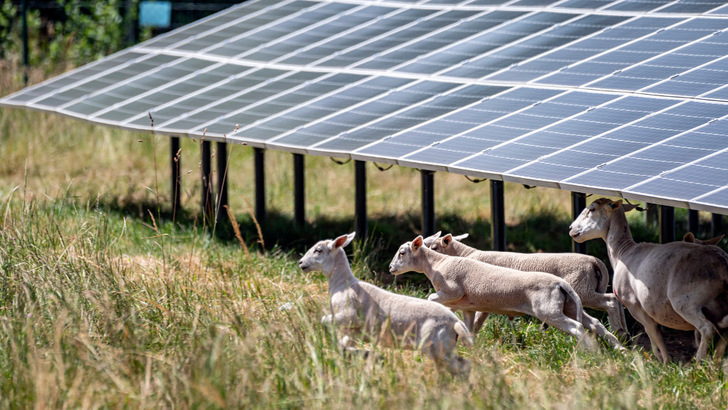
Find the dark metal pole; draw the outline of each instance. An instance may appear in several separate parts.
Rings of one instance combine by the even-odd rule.
[[[659,216],[658,217],[659,210],[658,212],[658,207],[646,202],[644,208],[646,209],[645,214],[645,219],[647,227],[651,228],[655,226],[658,222]]]
[[[364,240],[368,234],[367,219],[366,170],[366,162],[357,160],[355,163],[355,183],[356,187],[355,196],[355,208],[356,230],[357,236],[360,240]]]
[[[212,218],[214,214],[211,177],[211,142],[203,140],[201,144],[201,167],[202,193],[201,204],[203,216],[208,224],[212,224]]]
[[[29,60],[28,32],[27,17],[27,0],[21,0],[21,20],[22,28],[21,26],[22,34],[23,66],[23,73],[24,83],[27,87],[28,82]]]
[[[125,14],[124,18],[125,22],[125,32],[126,42],[127,46],[131,46],[137,43],[137,30],[138,20],[137,18],[138,14],[134,8],[135,1],[131,0],[125,0],[124,2]]]
[[[254,148],[255,187],[255,216],[259,224],[263,223],[266,217],[265,182],[265,151],[261,148]]]
[[[664,205],[660,205],[659,210],[659,223],[660,229],[659,242],[664,244],[665,243],[673,242],[675,239],[675,230],[674,207]]]
[[[422,206],[422,226],[423,234],[425,237],[433,235],[435,231],[434,190],[434,171],[421,170]]]
[[[572,206],[572,220],[576,219],[586,207],[586,195],[582,193],[576,192],[571,192]],[[587,252],[587,242],[579,243],[572,240],[572,252],[586,254]]]
[[[699,212],[696,210],[689,210],[688,219],[688,228],[689,232],[691,232],[696,236],[694,237],[698,237],[699,233]]]
[[[217,179],[218,191],[217,214],[217,219],[218,223],[226,218],[227,212],[225,208],[228,204],[228,188],[227,190],[228,182],[227,174],[228,169],[227,156],[227,143],[218,141],[217,144],[217,150],[216,155],[217,161]]]
[[[714,213],[712,215],[711,221],[711,225],[712,237],[715,237],[724,234],[723,219],[723,215]]]
[[[180,172],[181,166],[180,162],[181,158],[180,141],[179,137],[171,137],[170,141],[171,167],[171,184],[172,202],[173,222],[181,209],[181,176]]]
[[[503,181],[497,180],[490,180],[491,198],[491,233],[492,249],[498,251],[505,251],[507,246],[504,201],[504,185]]]
[[[305,193],[304,156],[301,154],[293,154],[294,164],[294,219],[296,224],[301,227],[305,225]]]

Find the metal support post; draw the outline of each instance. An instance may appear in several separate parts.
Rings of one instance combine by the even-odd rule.
[[[689,210],[688,219],[688,230],[693,233],[697,238],[699,234],[699,212],[696,210]]]
[[[586,207],[586,195],[582,193],[573,192],[571,193],[572,205],[572,220],[576,219]],[[586,254],[587,252],[587,242],[579,243],[572,240],[572,252]]]
[[[227,218],[227,212],[225,208],[228,204],[228,181],[227,174],[228,176],[227,149],[227,143],[218,141],[217,144],[217,153],[216,151],[218,197],[217,206],[217,222],[219,223]]]
[[[675,239],[675,230],[674,207],[664,205],[660,205],[659,210],[659,228],[660,226],[659,242],[663,244],[666,243],[673,242]]]
[[[422,230],[425,237],[433,235],[435,231],[434,198],[434,171],[421,170],[422,208]]]
[[[368,234],[367,229],[367,213],[366,168],[366,162],[356,160],[355,165],[355,208],[356,230],[357,236],[360,240],[364,240]]]
[[[170,142],[170,150],[171,158],[170,162],[171,168],[171,188],[172,208],[173,222],[181,209],[181,175],[180,171],[181,167],[180,160],[181,162],[180,140],[179,137],[171,137]]]
[[[294,218],[296,225],[303,227],[305,224],[305,193],[304,156],[301,154],[293,154],[294,164]]]
[[[504,201],[504,185],[503,181],[497,180],[490,180],[491,200],[491,233],[492,249],[498,251],[505,251],[507,246]]]
[[[259,224],[263,223],[266,218],[265,179],[265,151],[261,148],[254,148],[255,188],[255,216]]]
[[[201,205],[203,216],[206,222],[211,225],[213,221],[214,212],[212,188],[211,161],[211,145],[210,141],[203,140],[201,143],[201,168],[202,190]]]
[[[712,237],[716,237],[725,234],[723,224],[723,215],[714,213],[713,212],[711,220],[711,229]]]

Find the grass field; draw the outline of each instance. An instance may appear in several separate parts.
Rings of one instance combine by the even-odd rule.
[[[372,363],[342,356],[336,349],[335,332],[318,324],[328,308],[326,282],[321,274],[302,274],[296,264],[303,251],[317,240],[353,231],[354,165],[338,165],[326,158],[306,157],[307,227],[293,228],[291,157],[287,153],[266,152],[268,219],[261,224],[262,235],[250,215],[254,189],[251,148],[233,145],[229,155],[230,206],[240,227],[246,250],[229,230],[205,225],[199,216],[199,141],[182,140],[183,214],[170,217],[168,139],[96,126],[55,115],[0,108],[0,327],[0,407],[284,408],[723,408],[728,400],[725,363],[658,363],[651,353],[632,348],[623,356],[604,347],[596,354],[580,351],[574,340],[552,329],[541,331],[536,320],[491,318],[471,348],[460,346],[460,353],[474,364],[469,380],[458,380],[438,371],[430,361],[410,351],[382,350],[383,360]],[[395,167],[384,173],[368,165],[368,194],[371,237],[350,249],[354,272],[397,292],[425,297],[429,290],[418,281],[391,282],[384,269],[399,244],[419,234],[420,183],[418,171]],[[506,184],[507,233],[511,249],[531,252],[569,250],[570,197],[567,192]],[[473,244],[488,248],[490,224],[487,183],[473,184],[461,176],[438,173],[435,178],[437,226],[445,231],[470,232]],[[655,240],[654,230],[646,227],[642,215],[631,215],[634,234],[640,240]],[[2,70],[0,96],[21,88],[16,77]],[[589,251],[604,259],[604,245],[593,241]]]

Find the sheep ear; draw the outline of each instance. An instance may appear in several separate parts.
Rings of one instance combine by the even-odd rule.
[[[424,240],[422,236],[420,235],[412,241],[411,245],[411,249],[413,253],[418,251],[423,245],[424,244]]]
[[[612,201],[608,204],[611,209],[613,210],[617,209],[622,206],[623,203],[622,200],[618,200],[616,201]]]
[[[467,233],[456,236],[453,236],[453,240],[457,241],[461,241],[469,236],[469,234]]]
[[[623,207],[625,212],[628,212],[636,208],[638,208],[638,205],[632,204],[624,204]]]
[[[426,247],[430,247],[440,236],[441,235],[441,231],[438,231],[438,232],[426,238],[425,237],[423,242]]]
[[[332,249],[335,249],[347,246],[353,239],[355,236],[355,232],[352,232],[351,234],[345,235],[340,236],[334,240],[332,245]]]
[[[725,235],[720,235],[720,236],[705,240],[703,240],[703,244],[710,245],[717,245],[722,240]]]
[[[452,234],[448,234],[443,237],[441,242],[444,248],[448,247],[452,241],[453,239],[453,238]]]
[[[684,235],[683,240],[683,241],[687,242],[691,242],[694,243],[695,241],[695,237],[693,233],[689,232],[688,232]]]

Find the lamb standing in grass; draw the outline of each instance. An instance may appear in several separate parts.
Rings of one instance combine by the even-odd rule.
[[[429,295],[429,300],[438,302],[454,310],[462,310],[464,314],[473,315],[477,311],[514,316],[531,315],[554,327],[574,336],[589,349],[595,348],[595,342],[590,335],[586,334],[582,321],[583,312],[581,300],[568,283],[562,279],[546,273],[538,272],[523,272],[488,264],[471,259],[440,254],[424,246],[422,235],[413,240],[402,245],[390,264],[390,273],[396,275],[411,271],[424,273],[434,286],[436,293]]]
[[[339,344],[346,350],[353,350],[353,337],[359,337],[386,346],[398,346],[417,349],[453,374],[468,376],[471,366],[469,362],[456,354],[455,347],[459,336],[468,345],[472,345],[472,338],[464,323],[444,306],[425,300],[389,292],[354,277],[343,248],[351,242],[356,233],[351,233],[332,240],[320,241],[311,248],[298,263],[303,272],[323,271],[328,280],[328,284],[332,314],[322,317],[322,323],[329,324],[334,323],[343,335],[339,340]]]
[[[717,246],[703,245],[681,241],[663,244],[647,243],[637,243],[633,240],[625,213],[636,206],[605,198],[600,198],[591,203],[570,226],[570,234],[578,243],[601,237],[606,242],[609,258],[614,269],[613,289],[624,305],[643,326],[650,339],[654,353],[664,362],[669,361],[669,355],[658,325],[680,330],[698,330],[701,336],[696,359],[701,360],[707,357],[709,346],[715,336],[725,333],[728,326],[728,254]],[[716,351],[716,359],[723,355],[727,340],[721,336]]]
[[[529,254],[512,252],[482,251],[467,245],[461,242],[468,234],[460,235],[455,237],[449,234],[441,238],[439,232],[425,239],[425,244],[431,249],[443,254],[471,258],[482,262],[523,271],[545,272],[559,277],[567,281],[580,297],[584,307],[606,311],[613,331],[617,334],[626,336],[628,332],[623,308],[617,297],[612,293],[606,293],[609,277],[607,268],[602,261],[593,256],[574,253],[537,253]],[[488,314],[478,314],[472,329],[474,334],[479,330]],[[605,328],[599,330],[598,335],[607,332]]]

